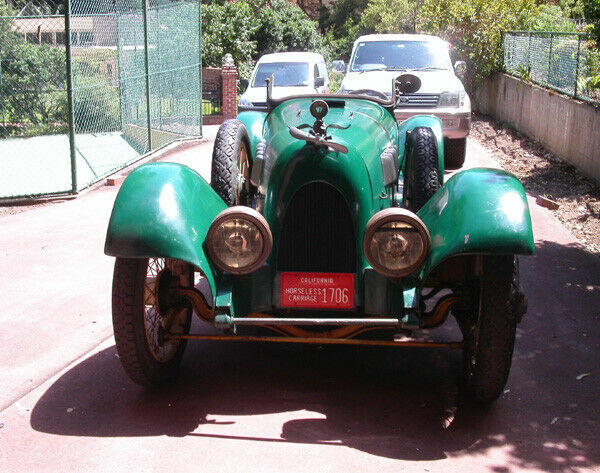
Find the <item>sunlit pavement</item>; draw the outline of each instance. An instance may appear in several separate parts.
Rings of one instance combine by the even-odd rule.
[[[131,383],[121,369],[111,334],[110,293],[113,260],[102,254],[104,235],[116,189],[103,188],[71,201],[1,218],[0,292],[2,296],[0,343],[0,461],[3,471],[222,471],[251,472],[428,471],[433,472],[600,471],[599,420],[600,260],[586,252],[547,210],[530,201],[538,255],[521,258],[521,281],[529,300],[529,310],[519,328],[513,367],[505,394],[487,413],[463,404],[456,384],[460,362],[460,351],[228,344],[195,342],[188,346],[180,378],[170,387],[150,392]],[[193,165],[208,179],[211,143],[172,159]],[[466,167],[495,165],[480,146],[470,143]]]

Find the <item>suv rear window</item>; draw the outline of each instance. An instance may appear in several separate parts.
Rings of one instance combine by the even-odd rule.
[[[274,77],[274,86],[285,86],[289,87],[300,86],[307,86],[309,83],[309,67],[308,63],[302,62],[280,62],[276,63],[267,63],[259,64],[252,86],[255,87],[266,87],[266,79],[273,75]]]

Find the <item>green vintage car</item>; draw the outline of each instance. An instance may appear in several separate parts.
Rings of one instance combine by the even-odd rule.
[[[510,173],[494,169],[467,169],[446,180],[443,167],[443,135],[440,120],[433,116],[415,116],[397,125],[392,112],[399,95],[409,93],[417,79],[407,74],[396,79],[391,99],[368,89],[355,94],[301,96],[273,99],[271,83],[267,88],[267,112],[244,112],[221,125],[214,145],[211,184],[187,166],[169,163],[142,165],[128,176],[118,194],[108,228],[105,253],[116,257],[113,291],[113,315],[115,338],[120,360],[133,381],[146,385],[165,382],[175,375],[188,339],[231,341],[463,348],[463,390],[473,400],[487,404],[501,395],[509,373],[517,325],[526,309],[526,300],[519,287],[517,255],[534,253],[530,214],[522,185]],[[419,331],[442,325],[450,314],[458,321],[463,340],[438,342],[418,337]],[[221,332],[189,333],[193,312]]]

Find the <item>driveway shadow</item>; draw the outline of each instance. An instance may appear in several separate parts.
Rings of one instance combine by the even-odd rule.
[[[113,346],[101,351],[69,370],[46,391],[32,410],[31,426],[38,431],[60,435],[114,437],[166,435],[292,443],[342,445],[378,456],[404,460],[421,461],[477,455],[500,447],[506,460],[492,471],[509,472],[512,466],[554,472],[600,465],[597,439],[600,434],[598,399],[600,388],[597,357],[600,334],[597,307],[598,295],[586,272],[569,270],[589,260],[580,248],[544,243],[538,250],[538,258],[522,258],[522,275],[530,300],[530,311],[519,328],[513,368],[506,392],[489,411],[479,410],[462,402],[458,393],[457,381],[460,368],[460,351],[437,349],[398,349],[359,347],[338,347],[198,342],[189,344],[179,378],[171,386],[150,391],[136,386],[126,378]],[[324,418],[297,418],[282,422],[280,435],[269,439],[243,435],[230,417],[303,411],[321,413]],[[549,272],[553,282],[538,277],[542,256],[546,260],[561,259]],[[199,425],[211,423],[224,424],[213,435]],[[565,306],[579,312],[565,313]],[[585,371],[591,375],[577,379]]]

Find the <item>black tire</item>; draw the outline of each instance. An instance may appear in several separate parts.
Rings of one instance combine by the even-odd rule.
[[[250,205],[251,200],[252,188],[250,181],[250,149],[248,133],[242,122],[236,119],[231,119],[225,121],[220,127],[216,136],[212,158],[211,179],[211,186],[228,206],[239,205]]]
[[[480,405],[489,405],[502,394],[507,381],[511,365],[516,333],[516,326],[522,315],[522,303],[524,296],[520,293],[518,263],[515,256],[484,256],[478,294],[474,299],[472,309],[452,310],[459,320],[464,339],[463,358],[463,389],[468,398]]]
[[[193,271],[190,265],[173,260],[155,259],[137,259],[117,258],[115,263],[112,300],[113,326],[118,355],[126,373],[135,383],[146,386],[162,384],[174,378],[177,374],[186,344],[186,340],[163,340],[158,326],[164,323],[167,308],[162,307],[159,311],[159,304],[164,304],[157,295],[158,287],[164,284],[165,278],[174,276],[178,282],[187,287],[193,286]],[[189,332],[191,322],[192,310],[190,305],[179,305],[168,310],[178,310],[177,315],[170,331],[184,334]]]
[[[437,142],[434,133],[430,128],[424,127],[417,127],[410,132],[410,139],[409,170],[408,177],[410,189],[409,192],[409,200],[410,208],[414,211],[418,211],[440,188]]]
[[[444,138],[444,165],[446,169],[458,169],[464,165],[466,153],[466,138],[458,139],[452,139]]]

